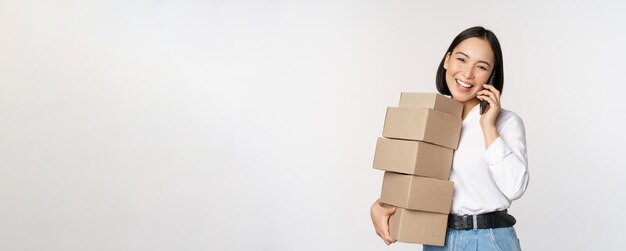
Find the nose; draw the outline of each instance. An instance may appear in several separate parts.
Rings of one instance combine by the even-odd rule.
[[[473,68],[471,68],[465,67],[467,68],[463,69],[463,76],[467,79],[473,79],[474,75],[474,72]]]

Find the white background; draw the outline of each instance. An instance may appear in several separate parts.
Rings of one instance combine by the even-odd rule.
[[[564,1],[545,2],[470,1],[425,3],[411,1],[88,1],[0,0],[0,250],[422,250],[419,245],[397,244],[387,247],[375,234],[369,218],[369,207],[381,192],[382,172],[371,168],[376,138],[381,135],[385,108],[396,105],[401,91],[434,92],[435,69],[453,38],[463,29],[479,24],[496,32],[503,46],[505,65],[504,108],[517,112],[526,123],[531,179],[527,192],[509,211],[518,218],[517,230],[524,250],[622,250],[626,223],[624,195],[626,166],[623,105],[626,61],[625,4]]]

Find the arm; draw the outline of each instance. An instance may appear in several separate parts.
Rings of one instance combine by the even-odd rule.
[[[477,98],[488,101],[490,107],[481,117],[480,123],[483,131],[486,149],[484,156],[490,170],[493,178],[500,191],[511,201],[520,198],[527,188],[529,178],[527,164],[527,158],[525,132],[524,124],[520,118],[515,114],[511,114],[504,119],[502,128],[498,130],[496,123],[501,111],[500,102],[500,91],[490,85],[484,85],[485,89],[479,92]]]
[[[527,188],[529,177],[527,163],[527,154],[524,124],[518,116],[511,116],[501,130],[498,137],[494,139],[485,151],[484,156],[490,170],[493,178],[500,191],[511,201],[520,198]]]

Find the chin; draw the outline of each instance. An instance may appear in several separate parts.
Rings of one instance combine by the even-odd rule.
[[[452,98],[457,101],[460,102],[466,102],[472,100],[476,98],[476,95],[455,93],[457,94],[453,93],[452,93]]]

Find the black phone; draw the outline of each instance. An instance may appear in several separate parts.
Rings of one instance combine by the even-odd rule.
[[[482,115],[486,110],[489,106],[489,103],[485,100],[481,100],[480,103],[480,114]],[[493,78],[495,74],[495,70],[494,70],[489,78],[487,82],[488,85],[492,85],[493,87]]]

